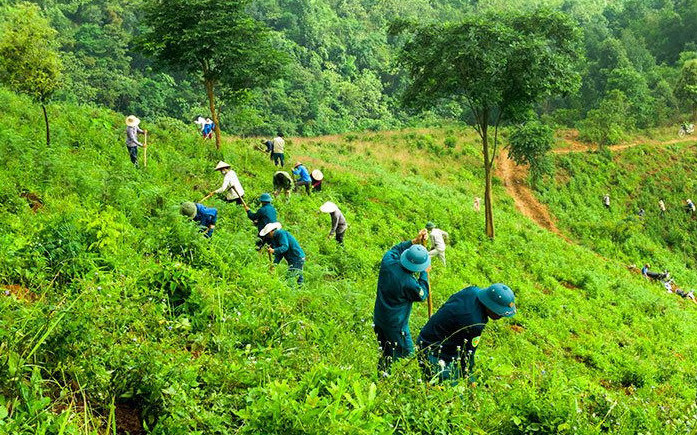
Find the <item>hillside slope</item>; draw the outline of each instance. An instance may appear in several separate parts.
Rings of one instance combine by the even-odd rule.
[[[89,107],[51,106],[55,146],[42,146],[40,109],[0,89],[0,251],[0,283],[6,290],[0,301],[0,429],[12,433],[72,433],[111,430],[175,434],[184,433],[509,433],[690,432],[697,416],[693,370],[688,363],[696,359],[694,308],[675,298],[666,298],[638,276],[538,227],[518,213],[500,185],[495,187],[497,236],[493,242],[483,236],[483,215],[472,211],[471,199],[481,191],[483,173],[475,137],[458,127],[287,140],[288,161],[301,160],[324,171],[327,181],[321,194],[275,201],[282,222],[298,239],[307,253],[306,285],[300,290],[286,284],[283,265],[269,273],[268,259],[254,251],[255,231],[239,207],[212,200],[220,215],[214,238],[206,240],[177,213],[182,200],[197,200],[222,181],[211,169],[220,158],[234,165],[250,199],[271,188],[272,165],[253,140],[229,140],[219,153],[191,131],[173,122],[142,123],[150,131],[148,169],[134,170],[123,147],[123,116]],[[378,380],[375,368],[378,352],[371,325],[377,270],[382,253],[395,243],[411,237],[430,219],[451,234],[447,270],[435,263],[431,279],[436,308],[463,286],[505,282],[516,291],[519,312],[514,319],[489,323],[476,356],[480,386],[430,387],[423,383],[413,360],[397,366],[391,378]],[[339,203],[349,222],[345,250],[326,239],[329,220],[317,210],[325,199]],[[426,306],[417,306],[411,316],[414,334],[426,321]]]
[[[627,263],[643,264],[647,262],[660,269],[669,269],[680,284],[690,288],[697,286],[697,253],[693,241],[697,225],[695,217],[686,213],[684,200],[695,197],[694,170],[697,158],[693,140],[687,139],[657,144],[654,140],[628,146],[622,146],[604,153],[589,152],[555,156],[557,169],[554,178],[538,186],[538,193],[568,234],[604,255]],[[611,193],[612,209],[609,213],[602,207],[601,198],[606,193]],[[662,198],[667,208],[665,215],[661,215],[658,202]],[[639,208],[645,210],[645,217],[638,216]]]

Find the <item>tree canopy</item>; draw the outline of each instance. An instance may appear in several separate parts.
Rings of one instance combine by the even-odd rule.
[[[697,122],[697,59],[687,60],[682,68],[679,79],[676,85],[675,93],[677,97],[690,106],[692,113],[692,118],[693,122]]]
[[[405,104],[421,109],[432,108],[449,100],[460,103],[470,110],[475,128],[481,137],[486,175],[485,190],[486,232],[489,237],[494,237],[493,217],[491,199],[491,173],[498,145],[498,129],[502,121],[518,119],[546,97],[570,92],[580,85],[580,76],[573,67],[580,55],[580,31],[568,14],[540,9],[532,12],[512,13],[489,13],[482,15],[470,15],[460,22],[411,26],[403,24],[394,27],[396,32],[408,29],[411,35],[401,50],[400,61],[411,78],[404,95]],[[489,125],[494,127],[493,144],[489,143]]]
[[[270,30],[247,13],[248,1],[229,2],[214,0],[148,0],[145,4],[145,21],[147,28],[140,40],[143,51],[175,69],[182,69],[199,77],[206,88],[211,114],[216,126],[216,146],[220,148],[220,130],[214,93],[215,86],[220,86],[237,94],[267,84],[269,80],[279,76],[286,57],[273,46]]]
[[[62,66],[57,48],[57,33],[50,25],[49,21],[43,17],[38,7],[30,3],[20,3],[15,6],[5,8],[0,19],[0,81],[17,92],[28,95],[41,104],[43,110],[46,127],[46,143],[50,146],[50,131],[46,104],[51,97],[61,84],[61,72]]]
[[[368,129],[377,130],[458,118],[459,112],[452,105],[438,106],[415,117],[398,103],[406,82],[406,73],[394,67],[395,50],[404,40],[388,36],[386,29],[394,19],[418,20],[422,23],[456,21],[468,14],[521,12],[544,4],[568,13],[583,31],[582,51],[585,56],[577,66],[583,80],[580,92],[549,99],[536,111],[558,124],[584,131],[600,127],[583,121],[615,91],[623,92],[628,101],[627,117],[632,118],[623,129],[662,126],[677,122],[684,116],[675,96],[677,82],[686,57],[697,50],[697,34],[693,18],[697,15],[697,3],[678,0],[651,2],[639,0],[619,0],[611,2],[596,0],[563,1],[559,0],[478,1],[462,0],[250,0],[245,8],[249,15],[270,28],[274,45],[290,58],[284,79],[266,82],[264,87],[245,92],[243,99],[237,93],[216,92],[217,105],[223,109],[221,124],[228,133],[266,135],[279,128],[291,135],[320,135]],[[208,108],[201,77],[175,66],[144,57],[135,43],[148,23],[142,6],[147,0],[30,0],[39,6],[58,33],[64,76],[63,85],[56,93],[54,99],[103,105],[123,113],[134,113],[147,120],[165,116],[188,121]],[[177,11],[185,15],[198,11],[206,19],[216,19],[216,6],[202,12],[198,3],[188,3]],[[0,4],[15,5],[18,0],[6,0]]]

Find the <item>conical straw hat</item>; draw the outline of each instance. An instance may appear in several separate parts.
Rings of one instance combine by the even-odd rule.
[[[140,119],[133,115],[131,115],[126,118],[126,125],[131,127],[138,126],[140,123]]]
[[[325,202],[320,208],[320,211],[324,213],[332,213],[338,210],[338,206],[335,203],[327,201],[329,202]]]
[[[323,180],[323,173],[318,169],[316,169],[312,171],[311,175],[315,180],[319,181]]]
[[[219,161],[214,170],[219,170],[227,168],[230,168],[231,166],[223,161]]]

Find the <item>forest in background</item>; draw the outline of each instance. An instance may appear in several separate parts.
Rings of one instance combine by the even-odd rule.
[[[581,92],[547,101],[538,110],[551,123],[580,129],[582,138],[597,142],[615,143],[634,130],[675,123],[689,119],[689,101],[678,99],[679,76],[686,61],[697,58],[697,2],[680,0],[621,0],[616,2],[541,0],[537,1],[395,0],[253,0],[248,13],[271,28],[275,46],[290,57],[280,77],[263,88],[220,98],[222,128],[228,133],[240,135],[274,134],[278,129],[289,135],[317,135],[369,129],[376,130],[465,119],[470,115],[456,104],[443,102],[436,110],[416,115],[403,108],[399,99],[408,79],[395,63],[396,50],[402,42],[400,37],[389,36],[388,28],[395,19],[417,19],[421,22],[453,21],[467,14],[493,9],[521,9],[547,5],[569,13],[583,30],[585,51],[580,54],[578,67],[582,74]],[[156,64],[139,51],[138,39],[145,27],[142,0],[41,0],[36,2],[58,32],[63,68],[63,85],[53,99],[81,104],[90,103],[146,118],[169,117],[189,121],[199,114],[208,114],[205,94],[199,78]],[[0,5],[15,5],[14,0],[0,0]]]

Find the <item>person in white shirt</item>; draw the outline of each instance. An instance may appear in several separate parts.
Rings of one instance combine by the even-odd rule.
[[[204,132],[204,128],[206,123],[206,119],[199,115],[194,122],[198,127],[200,129],[199,132],[202,136],[205,136]]]
[[[431,245],[431,250],[429,251],[429,255],[431,258],[437,256],[440,258],[444,265],[446,265],[445,251],[446,245],[445,241],[449,238],[448,233],[442,230],[437,228],[433,222],[429,222],[426,224],[426,228],[429,232],[429,236]]]
[[[284,167],[284,150],[285,142],[283,138],[283,134],[278,132],[278,135],[273,139],[272,144],[272,156],[275,166],[279,166],[279,162],[281,167]]]
[[[666,207],[664,202],[661,198],[658,202],[661,216],[663,216],[664,215],[666,211]]]
[[[610,197],[608,193],[606,193],[603,198],[603,203],[607,210],[610,210]]]
[[[225,194],[225,201],[229,202],[233,202],[240,205],[243,204],[244,190],[234,170],[231,170],[231,166],[223,161],[219,161],[215,169],[216,171],[220,171],[224,178],[222,186],[205,197],[200,202],[202,202],[216,194]]]

